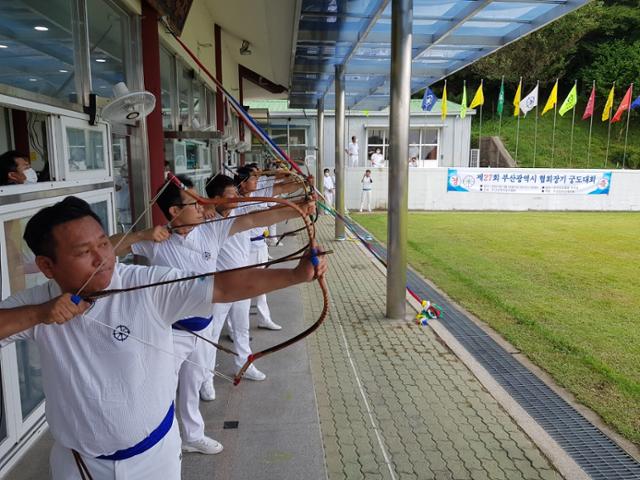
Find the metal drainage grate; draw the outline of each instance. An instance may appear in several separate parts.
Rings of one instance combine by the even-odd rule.
[[[583,470],[595,480],[621,480],[640,479],[640,464],[545,384],[465,315],[417,275],[415,271],[409,269],[407,275],[407,285],[421,298],[427,298],[442,306],[446,314],[446,321],[442,323],[449,331],[497,381],[547,432]],[[386,249],[375,241],[370,241],[370,245],[377,255],[386,260]],[[370,234],[356,223],[351,225],[363,237]]]

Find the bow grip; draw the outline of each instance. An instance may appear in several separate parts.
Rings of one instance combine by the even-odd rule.
[[[314,267],[318,267],[320,262],[319,261],[317,254],[318,254],[318,250],[315,248],[311,248],[311,256],[310,260]]]
[[[74,295],[71,296],[71,301],[76,305],[80,305],[78,304],[82,301],[82,297],[74,294]]]

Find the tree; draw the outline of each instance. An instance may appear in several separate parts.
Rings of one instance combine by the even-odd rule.
[[[481,60],[469,67],[470,73],[489,80],[498,80],[504,75],[507,82],[517,82],[521,74],[525,83],[532,84],[539,80],[544,84],[554,82],[555,78],[564,76],[571,61],[578,49],[579,41],[589,33],[598,27],[598,20],[605,8],[601,2],[593,2],[516,42]]]

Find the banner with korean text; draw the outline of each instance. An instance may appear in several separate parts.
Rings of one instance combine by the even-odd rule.
[[[448,168],[447,192],[505,193],[532,194],[569,194],[592,195],[609,195],[612,171],[592,170],[526,169]]]

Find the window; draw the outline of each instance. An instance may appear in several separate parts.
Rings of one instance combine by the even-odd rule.
[[[131,179],[131,169],[129,159],[129,140],[127,135],[117,134],[114,133],[112,137],[113,164],[114,178],[115,203],[117,231],[126,232],[132,224],[132,202]]]
[[[203,91],[204,87],[202,83],[196,80],[197,81],[193,81],[192,88],[192,108],[193,116],[192,127],[197,130],[198,130],[206,126],[205,123],[206,120],[204,115],[206,112],[203,105],[204,101],[204,95]]]
[[[180,64],[179,73],[180,71],[179,82],[179,124],[184,128],[188,127],[190,123],[191,87],[192,87],[192,71],[182,64]]]
[[[74,40],[72,34],[72,0],[52,0],[37,3],[24,0],[2,1],[2,13],[0,17],[0,55],[0,83],[67,101],[76,102],[77,95],[74,60]]]
[[[163,48],[160,48],[160,64],[161,86],[161,103],[162,113],[163,129],[168,130],[174,130],[173,111],[173,107],[175,87],[175,57]]]
[[[426,160],[438,160],[438,134],[439,130],[435,128],[430,128],[424,127],[417,129],[411,129],[410,134],[409,157],[417,160],[418,166],[426,166]]]
[[[127,14],[107,0],[86,0],[89,36],[90,67],[93,91],[99,96],[109,98],[113,96],[112,87],[119,82],[127,82],[126,70],[129,40],[129,18]]]
[[[411,128],[409,134],[409,161],[411,166],[416,166],[423,167],[432,162],[426,161],[437,161],[439,148],[439,129],[435,128],[421,127],[419,128]],[[376,149],[380,149],[385,161],[389,161],[389,149],[388,128],[367,128],[367,158],[371,162],[371,155],[375,153]],[[415,158],[415,162],[411,161]]]
[[[290,125],[288,126],[276,126],[271,129],[271,136],[278,145],[283,147],[292,160],[302,164],[305,160],[307,148],[307,127]]]
[[[207,116],[206,114],[207,122],[207,127],[216,127],[216,100],[215,93],[211,90],[209,88],[205,88],[206,104]]]
[[[371,156],[375,153],[378,148],[381,152],[385,161],[388,161],[389,149],[387,134],[387,129],[382,128],[380,129],[367,129],[367,160],[371,163]]]
[[[84,121],[64,117],[62,121],[63,133],[63,143],[65,179],[78,179],[109,177],[107,153],[108,144],[107,137],[107,128],[105,124],[99,124],[95,126],[90,126]]]

